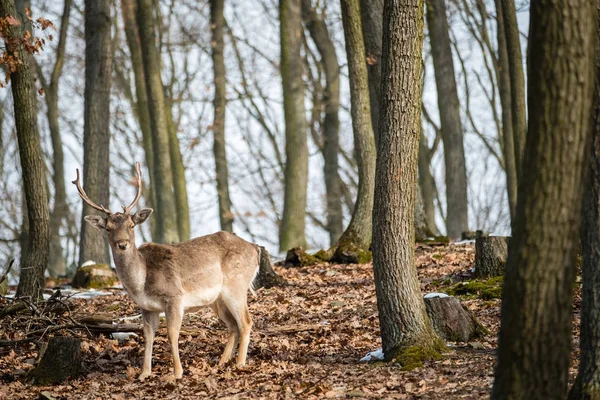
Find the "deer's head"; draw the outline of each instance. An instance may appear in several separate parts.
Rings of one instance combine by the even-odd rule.
[[[106,217],[98,215],[90,215],[83,217],[88,223],[98,229],[107,231],[110,247],[117,252],[124,252],[135,246],[135,238],[134,227],[142,223],[152,214],[153,210],[149,208],[142,209],[134,214],[130,213],[141,197],[142,187],[142,180],[140,164],[136,162],[137,178],[137,193],[135,198],[129,206],[122,206],[123,212],[112,213],[109,209],[90,200],[80,184],[79,169],[76,170],[77,176],[75,181],[71,182],[76,185],[80,197],[89,205],[93,208],[106,214]]]

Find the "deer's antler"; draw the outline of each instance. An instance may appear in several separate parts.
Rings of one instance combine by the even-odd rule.
[[[80,170],[76,169],[76,180],[71,182],[76,185],[79,195],[88,205],[97,210],[106,213],[107,215],[111,215],[112,213],[110,210],[106,209],[103,205],[99,205],[90,200],[80,183],[80,176],[79,171]]]
[[[136,167],[137,175],[136,179],[137,183],[137,191],[136,196],[132,203],[129,206],[125,207],[124,205],[122,206],[124,214],[125,213],[129,213],[137,203],[139,200],[141,196],[142,190],[142,174],[140,164],[139,162],[136,162]]]

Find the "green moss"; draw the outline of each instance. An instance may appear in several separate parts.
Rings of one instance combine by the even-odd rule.
[[[433,259],[440,260],[443,258],[443,255],[442,255],[438,253],[435,254],[431,256]]]
[[[447,289],[446,291],[449,295],[456,296],[461,296],[469,298],[478,298],[486,300],[498,299],[502,297],[503,281],[503,275],[485,280],[477,280],[461,282]]]
[[[428,361],[435,361],[441,359],[443,351],[444,352],[448,350],[440,339],[436,338],[433,344],[429,346],[416,345],[407,347],[402,350],[401,351],[396,358],[402,367],[400,368],[405,371],[409,371],[423,366],[423,362]]]
[[[73,280],[73,287],[80,288],[80,287],[96,289],[102,289],[113,286],[118,280],[116,275],[107,264],[94,264],[78,268],[77,272]]]
[[[333,262],[352,264],[365,264],[372,261],[372,252],[368,248],[368,246],[363,246],[356,242],[351,240],[339,241],[330,260]]]
[[[416,239],[416,243],[421,243],[425,244],[430,243],[442,243],[446,244],[450,243],[450,239],[446,236],[433,236],[431,237],[423,238],[417,237]]]
[[[329,262],[331,259],[333,255],[333,249],[330,249],[326,250],[322,249],[313,254],[314,258],[321,261],[325,262]]]

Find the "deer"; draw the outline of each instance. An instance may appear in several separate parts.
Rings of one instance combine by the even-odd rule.
[[[142,174],[139,162],[135,164],[137,175],[135,179],[137,192],[133,202],[128,206],[122,205],[123,211],[114,213],[89,199],[80,182],[79,169],[76,169],[76,180],[72,181],[81,199],[91,207],[107,215],[88,215],[83,218],[92,226],[107,233],[117,275],[127,293],[141,310],[143,320],[144,354],[142,371],[138,378],[142,381],[151,375],[153,344],[161,312],[165,313],[168,339],[171,347],[175,379],[182,379],[183,371],[179,355],[178,340],[184,313],[194,312],[204,307],[210,307],[227,327],[229,336],[219,362],[219,367],[232,360],[235,349],[239,345],[235,366],[242,367],[246,362],[252,324],[247,301],[247,292],[253,290],[252,284],[259,271],[260,247],[244,240],[232,233],[222,231],[182,242],[171,244],[146,243],[137,248],[135,244],[135,227],[145,222],[154,211],[150,208],[144,208],[132,213],[142,194]]]

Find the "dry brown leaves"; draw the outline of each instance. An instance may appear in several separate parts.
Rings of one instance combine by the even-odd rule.
[[[257,297],[250,296],[250,307],[254,322],[247,367],[241,368],[216,366],[225,342],[226,333],[220,321],[208,310],[186,316],[180,340],[180,350],[185,373],[181,381],[173,382],[171,360],[163,320],[155,345],[153,376],[142,384],[135,379],[140,370],[143,345],[142,337],[122,342],[101,337],[91,338],[80,332],[71,333],[82,337],[85,375],[58,386],[34,387],[23,384],[18,380],[34,365],[37,355],[37,346],[31,343],[12,349],[0,348],[0,399],[31,399],[44,391],[59,399],[116,399],[234,398],[271,399],[300,398],[377,398],[478,399],[488,396],[492,383],[496,337],[499,324],[499,301],[470,300],[465,302],[492,334],[479,343],[454,344],[440,361],[426,363],[424,367],[408,372],[402,371],[396,364],[358,362],[364,355],[380,347],[377,307],[371,265],[318,265],[294,269],[277,269],[290,283],[288,287],[257,291]],[[473,245],[453,245],[449,246],[417,246],[416,261],[424,292],[435,291],[441,280],[450,277],[460,279],[472,266],[474,254]],[[75,301],[82,311],[110,313],[116,318],[138,314],[137,308],[125,294]]]

